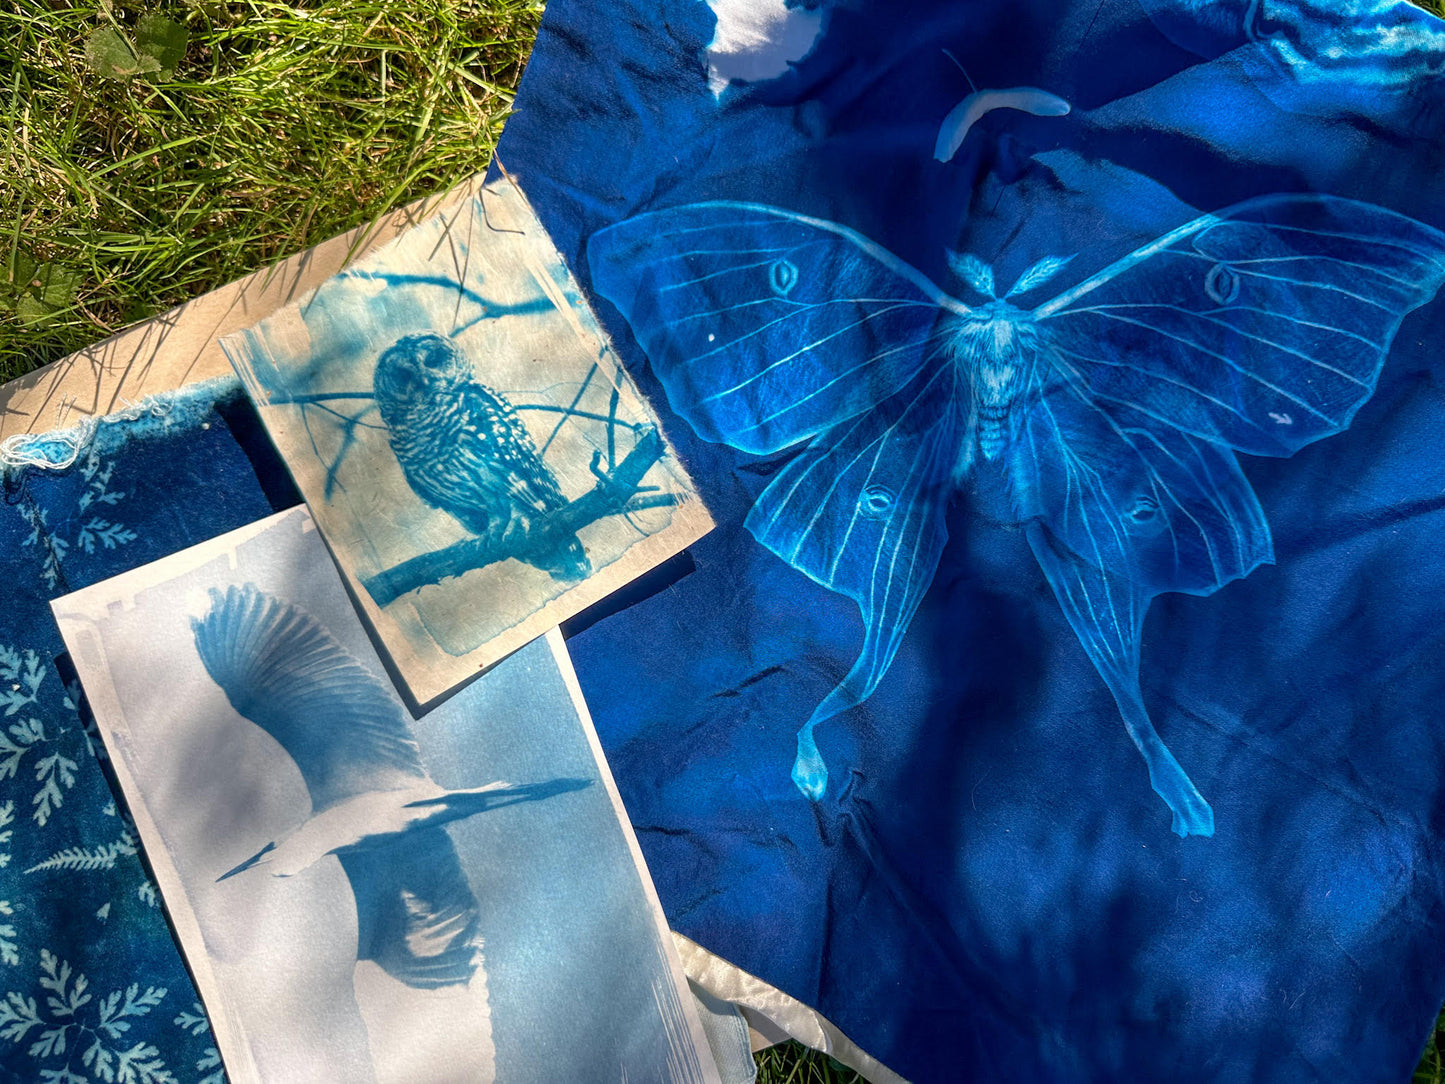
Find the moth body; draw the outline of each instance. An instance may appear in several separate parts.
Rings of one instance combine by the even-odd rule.
[[[1015,423],[1015,406],[1022,400],[1027,390],[1035,384],[1040,358],[1040,335],[1030,313],[1000,299],[960,317],[949,317],[956,322],[947,339],[947,351],[962,384],[971,392],[975,426],[969,440],[976,440],[978,454],[988,461],[996,460],[1009,443]],[[971,457],[973,448],[964,449],[965,457]]]

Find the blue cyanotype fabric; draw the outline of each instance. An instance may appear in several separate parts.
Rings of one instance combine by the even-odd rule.
[[[30,465],[4,468],[0,524],[0,904],[0,1078],[17,1081],[191,1081],[218,1084],[225,1079],[206,1019],[139,853],[136,833],[114,791],[103,746],[86,715],[48,601],[297,503],[297,498],[236,381],[226,380],[147,402],[125,416],[85,428],[79,447],[44,442],[6,449],[7,456],[73,463],[59,469]]]
[[[719,523],[691,552],[695,571],[568,642],[673,928],[821,1011],[868,1052],[911,1079],[1401,1080],[1408,1076],[1441,1003],[1442,647],[1445,410],[1434,347],[1444,332],[1445,23],[1401,1],[838,2],[552,0],[499,154],[586,288]]]

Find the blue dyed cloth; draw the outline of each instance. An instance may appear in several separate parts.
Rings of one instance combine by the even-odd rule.
[[[206,1017],[166,922],[93,722],[89,719],[47,602],[297,503],[297,497],[235,380],[195,388],[94,427],[70,467],[5,467],[0,508],[0,785],[0,1078],[22,1082],[116,1081],[221,1083],[225,1078]],[[32,443],[32,458],[74,459],[75,447]]]
[[[733,0],[552,0],[498,155],[524,188],[664,422],[720,527],[692,549],[693,571],[569,641],[584,690],[674,928],[824,1013],[871,1054],[912,1080],[1405,1080],[1442,1002],[1442,623],[1445,400],[1440,388],[1445,24],[1403,3],[944,0],[774,3]]]

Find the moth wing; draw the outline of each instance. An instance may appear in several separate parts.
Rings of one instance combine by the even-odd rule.
[[[1156,731],[1145,708],[1139,684],[1139,633],[1152,593],[1112,569],[1098,567],[1067,547],[1046,527],[1036,520],[1027,527],[1028,542],[1072,629],[1114,698],[1127,731],[1145,761],[1151,785],[1171,811],[1173,832],[1181,836],[1212,836],[1215,826],[1213,810]]]
[[[1088,389],[1057,373],[1024,407],[1012,469],[1017,514],[1021,520],[1038,522],[1071,552],[1092,567],[1125,578],[1147,597],[1170,591],[1205,594],[1273,559],[1268,522],[1232,450],[1166,424],[1129,403],[1098,404]],[[1099,630],[1129,625],[1107,591],[1081,612],[1089,636],[1102,635]]]
[[[594,288],[620,309],[649,358],[674,410],[703,438],[757,454],[775,453],[869,410],[905,387],[925,365],[925,350],[943,306],[968,311],[912,267],[852,229],[767,206],[711,201],[647,213],[599,231],[589,241],[588,256]]]
[[[954,382],[947,368],[918,375],[908,386],[873,409],[824,432],[782,468],[754,504],[744,524],[763,546],[825,587],[857,601],[866,627],[863,649],[851,670],[815,711],[812,722],[822,721],[868,698],[888,668],[917,607],[932,580],[947,537],[946,510],[960,434]]]
[[[1263,197],[1196,219],[1138,250],[1034,311],[1049,330],[1061,363],[1072,370],[1097,403],[1124,405],[1187,433],[1257,455],[1288,456],[1310,442],[1343,430],[1373,391],[1386,354],[1404,315],[1431,299],[1445,280],[1445,234],[1386,208],[1332,196],[1289,194]]]
[[[1272,559],[1271,537],[1257,498],[1229,449],[1161,423],[1131,406],[1096,404],[1086,390],[1057,375],[1026,405],[1011,467],[1017,515],[1026,522],[1030,546],[1078,640],[1113,695],[1129,733],[1144,758],[1153,788],[1171,809],[1173,830],[1182,836],[1213,834],[1213,811],[1153,728],[1139,688],[1140,633],[1151,597],[1168,590],[1207,594]]]

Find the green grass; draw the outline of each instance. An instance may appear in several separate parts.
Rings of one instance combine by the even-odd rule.
[[[130,0],[65,3],[61,0],[5,0],[0,13],[0,381],[10,378],[405,203],[447,187],[485,168],[499,134],[540,16],[543,0],[313,0],[290,5],[262,0]],[[163,14],[188,30],[189,43],[172,78],[109,79],[87,66],[85,38],[107,28],[131,35],[144,13]],[[1437,12],[1445,0],[1419,0]]]
[[[758,1084],[864,1084],[864,1078],[823,1054],[809,1049],[794,1041],[761,1052],[757,1057],[759,1067]]]
[[[0,311],[0,379],[7,379],[413,199],[441,190],[485,168],[506,117],[541,11],[540,0],[343,0],[292,5],[254,0],[59,5],[45,0],[6,0],[0,12],[0,117],[0,310],[14,278],[39,268],[75,290],[61,307],[32,303],[27,311]],[[189,30],[189,44],[172,80],[107,79],[86,65],[86,37],[115,23],[130,34],[143,11],[162,13]]]
[[[541,0],[323,0],[292,4],[254,0],[155,0],[151,3],[2,0],[0,21],[0,380],[6,380],[421,196],[440,191],[484,169],[506,118],[542,9]],[[141,16],[158,12],[186,29],[189,41],[173,73],[124,80],[104,77],[87,62],[86,38],[108,28],[144,46],[136,32]],[[851,1084],[861,1078],[795,1043],[759,1056],[761,1084]],[[1433,1037],[1415,1077],[1416,1084],[1445,1084],[1445,1063],[1437,1047]],[[1442,14],[1444,0],[1422,0],[1422,5]]]
[[[1445,1051],[1441,1051],[1445,1043],[1445,1012],[1436,1021],[1435,1027],[1428,1041],[1420,1062],[1412,1077],[1412,1084],[1445,1084]]]

